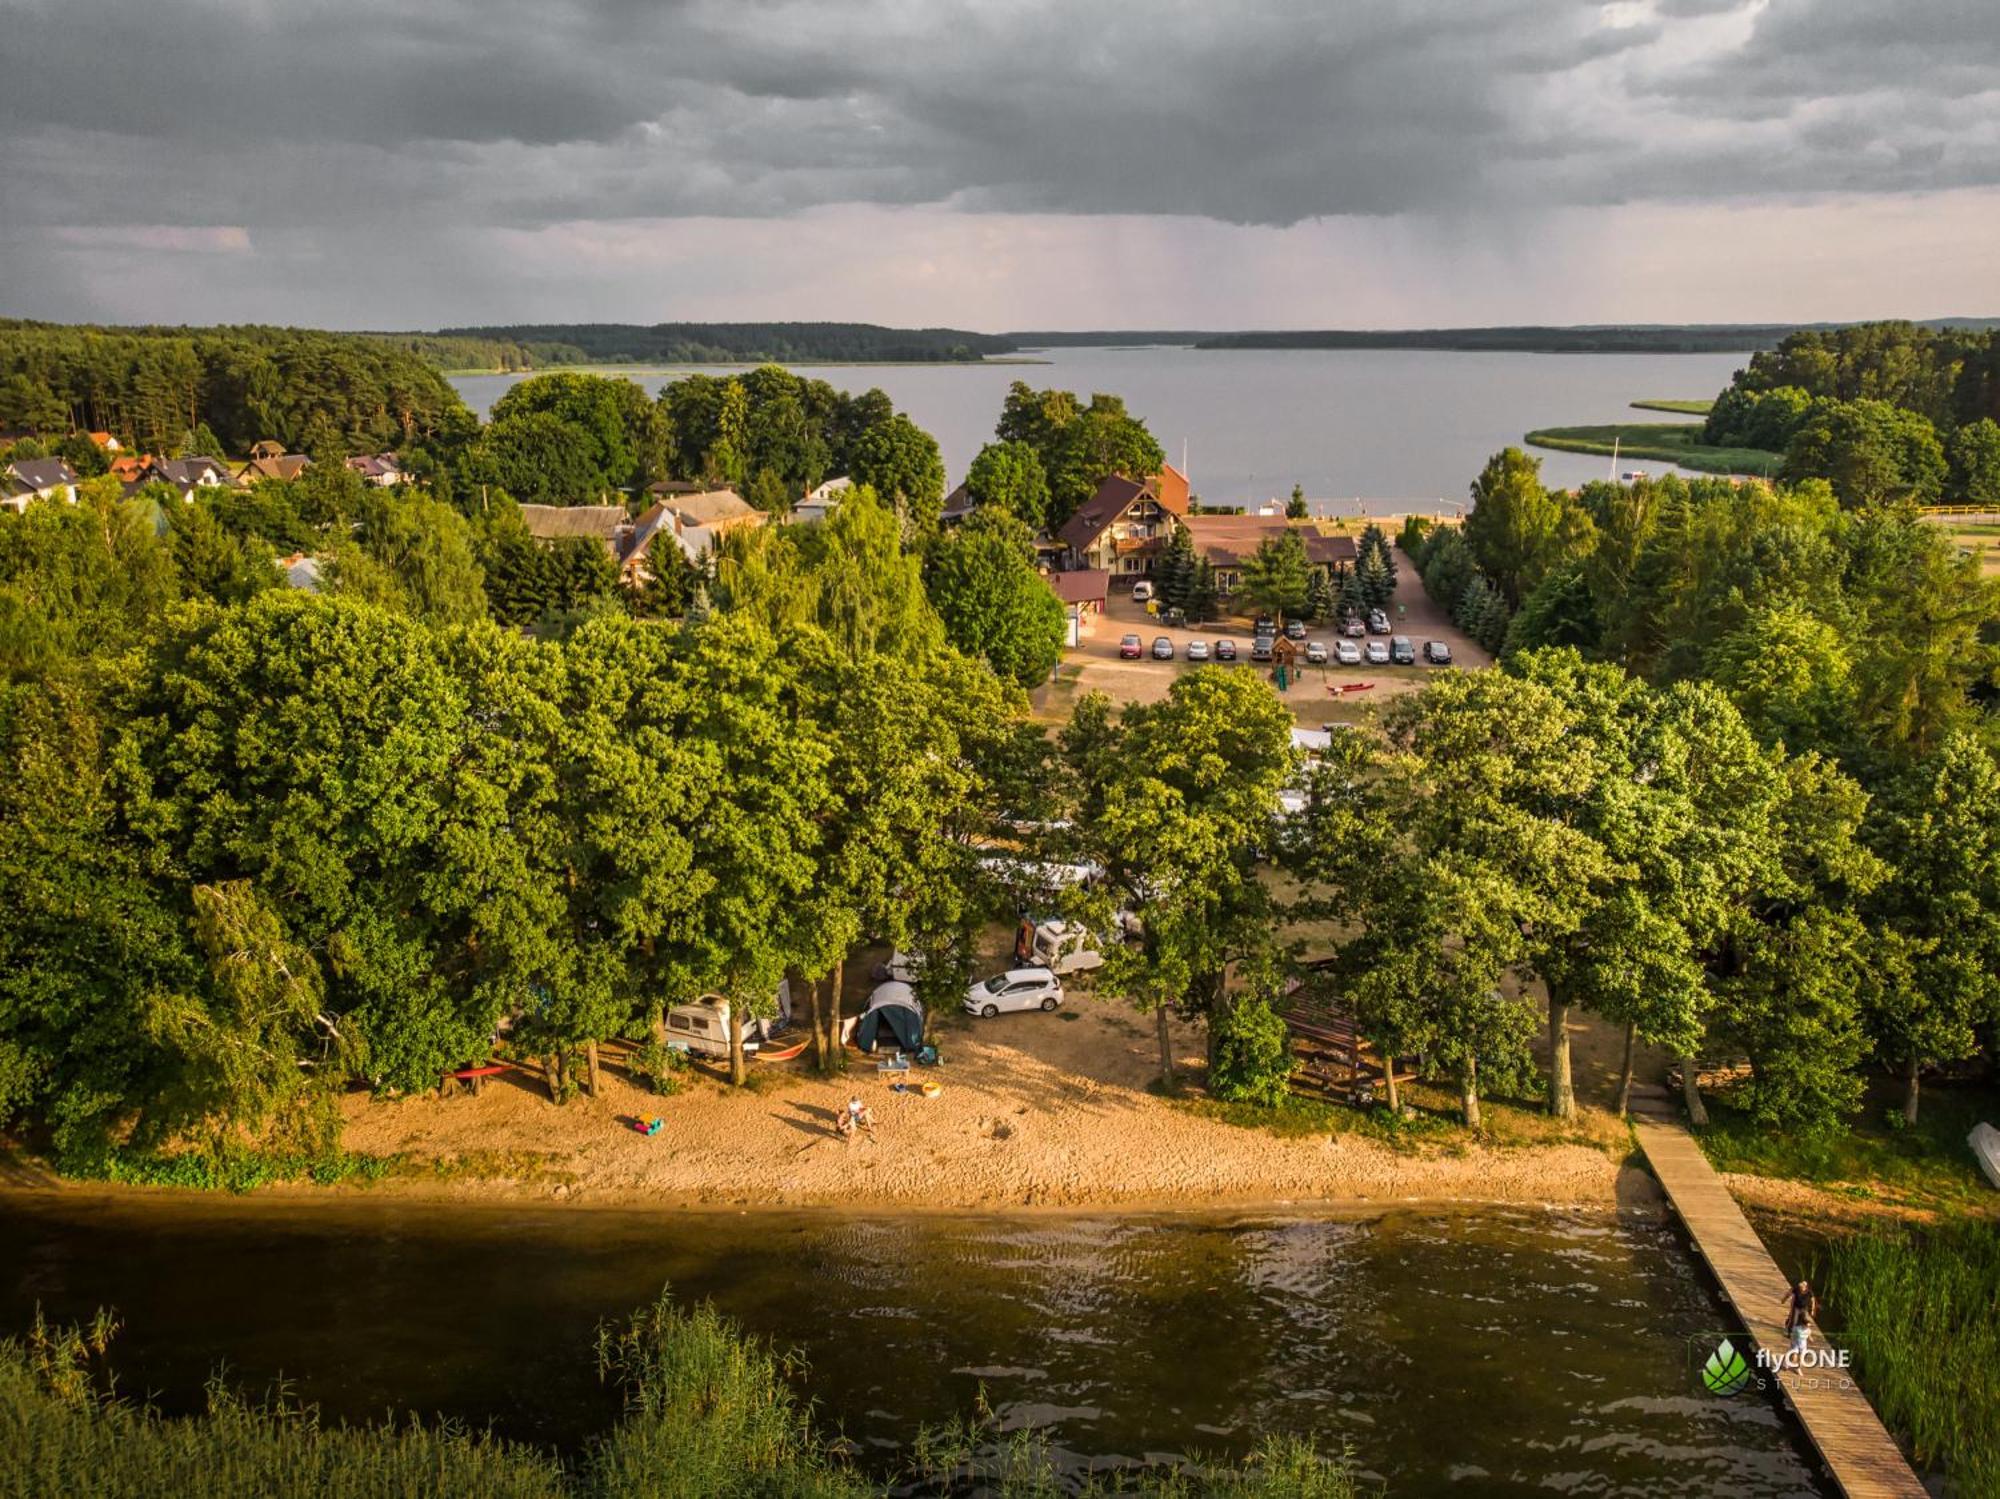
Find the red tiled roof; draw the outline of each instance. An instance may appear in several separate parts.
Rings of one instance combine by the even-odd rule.
[[[1102,604],[1108,596],[1110,577],[1108,572],[1096,569],[1083,569],[1045,575],[1048,582],[1060,600],[1070,604],[1092,602]]]

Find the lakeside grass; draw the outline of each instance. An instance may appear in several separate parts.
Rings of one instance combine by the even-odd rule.
[[[1917,1125],[1905,1128],[1889,1089],[1874,1092],[1864,1113],[1849,1126],[1821,1135],[1769,1131],[1724,1099],[1709,1099],[1710,1125],[1694,1132],[1712,1165],[1719,1171],[1805,1182],[1856,1200],[1925,1211],[1991,1212],[1996,1195],[1982,1174],[1965,1139],[1975,1123],[2000,1116],[2000,1099],[1992,1088],[1933,1086],[1924,1093]]]
[[[1632,1147],[1626,1124],[1604,1111],[1584,1110],[1574,1122],[1555,1119],[1537,1104],[1486,1098],[1481,1101],[1482,1128],[1470,1131],[1461,1123],[1459,1096],[1449,1087],[1419,1081],[1405,1084],[1400,1091],[1406,1116],[1397,1120],[1383,1105],[1367,1109],[1295,1092],[1274,1106],[1217,1099],[1193,1090],[1168,1097],[1176,1108],[1203,1118],[1288,1139],[1346,1135],[1386,1145],[1406,1156],[1462,1155],[1475,1145],[1489,1149],[1511,1150],[1580,1145],[1622,1158]],[[1161,1092],[1156,1079],[1148,1091]]]
[[[1590,426],[1554,427],[1527,432],[1523,440],[1530,445],[1556,451],[1609,456],[1615,448],[1620,459],[1662,461],[1705,473],[1762,475],[1776,472],[1782,463],[1781,454],[1759,449],[1711,446],[1701,441],[1701,423],[1628,423]]]
[[[886,1485],[856,1471],[817,1427],[794,1386],[804,1369],[705,1305],[682,1309],[664,1295],[653,1305],[597,1331],[598,1376],[625,1393],[625,1415],[617,1426],[568,1459],[446,1422],[396,1421],[358,1427],[323,1425],[314,1409],[284,1401],[254,1406],[216,1380],[204,1415],[171,1420],[119,1396],[109,1355],[117,1320],[102,1312],[89,1328],[50,1327],[38,1317],[25,1339],[0,1342],[0,1429],[12,1437],[0,1476],[0,1496],[58,1494],[253,1496],[426,1494],[534,1498],[678,1499],[682,1496],[811,1496],[815,1499],[854,1499],[890,1493],[979,1493],[1040,1498],[1060,1494],[1242,1495],[1276,1499],[1354,1499],[1361,1491],[1347,1454],[1322,1455],[1308,1439],[1268,1438],[1247,1463],[1121,1470],[1079,1481],[1055,1467],[1053,1451],[1031,1433],[1001,1434],[990,1421],[967,1421],[919,1436],[897,1477]]]
[[[1851,1350],[1856,1377],[1886,1423],[1907,1443],[1919,1464],[1944,1471],[1952,1494],[2000,1495],[2000,1222],[1965,1220],[1928,1228],[1869,1232],[1829,1243],[1814,1274],[1837,1345]]]
[[[1645,398],[1628,403],[1635,409],[1660,411],[1685,415],[1706,416],[1713,409],[1714,398],[1699,399]]]

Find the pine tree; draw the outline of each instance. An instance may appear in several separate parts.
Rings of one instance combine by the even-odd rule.
[[[1317,623],[1325,623],[1331,619],[1338,602],[1326,568],[1319,568],[1314,571],[1307,593],[1306,614],[1308,620]]]
[[[1368,607],[1366,594],[1358,577],[1351,568],[1344,572],[1339,591],[1339,606],[1342,614],[1350,614],[1358,617],[1364,615]]]
[[[1390,592],[1393,596],[1396,577],[1396,564],[1393,552],[1385,532],[1376,523],[1370,523],[1363,531],[1360,541],[1360,548],[1363,552],[1372,551],[1378,556],[1388,577]]]
[[[1214,616],[1218,605],[1218,594],[1212,565],[1207,558],[1199,558],[1195,565],[1185,607],[1189,621],[1198,623]]]
[[[1192,619],[1190,600],[1195,577],[1197,557],[1191,532],[1186,527],[1176,525],[1155,567],[1156,589],[1162,608],[1178,608],[1188,612]]]
[[[1394,578],[1378,549],[1370,547],[1363,550],[1354,567],[1367,606],[1375,608],[1386,608],[1392,600],[1394,591]]]

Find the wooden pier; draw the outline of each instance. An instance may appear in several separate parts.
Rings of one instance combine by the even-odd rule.
[[[1700,1254],[1755,1344],[1774,1359],[1790,1348],[1783,1317],[1787,1281],[1687,1129],[1680,1122],[1662,1089],[1634,1089],[1633,1120],[1639,1143]],[[1778,1372],[1783,1395],[1841,1492],[1851,1499],[1927,1499],[1927,1493],[1863,1393],[1837,1368]],[[1815,1330],[1809,1346],[1823,1351],[1828,1347]]]

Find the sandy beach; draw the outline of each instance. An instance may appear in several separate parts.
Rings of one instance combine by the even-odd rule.
[[[948,1024],[938,1037],[946,1065],[926,1076],[943,1085],[936,1099],[901,1091],[857,1054],[842,1079],[818,1079],[805,1061],[757,1066],[753,1088],[737,1091],[703,1072],[673,1097],[661,1098],[607,1066],[601,1096],[554,1105],[534,1074],[521,1073],[489,1083],[480,1094],[374,1103],[359,1094],[347,1100],[344,1144],[351,1150],[401,1156],[406,1169],[373,1189],[435,1192],[454,1197],[515,1197],[622,1206],[789,1205],[950,1209],[1101,1206],[1143,1207],[1430,1200],[1608,1203],[1615,1198],[1620,1155],[1616,1122],[1601,1114],[1583,1124],[1591,1143],[1485,1146],[1457,1143],[1409,1152],[1355,1134],[1284,1138],[1203,1115],[1146,1090],[1158,1067],[1152,1026],[1123,1005],[1074,993],[1066,1010]],[[850,1141],[835,1136],[830,1121],[851,1095],[863,1097],[878,1119],[873,1134]],[[1189,1064],[1200,1060],[1199,1031],[1184,1027],[1176,1037]],[[654,1116],[665,1121],[659,1135],[641,1136],[630,1122]]]

